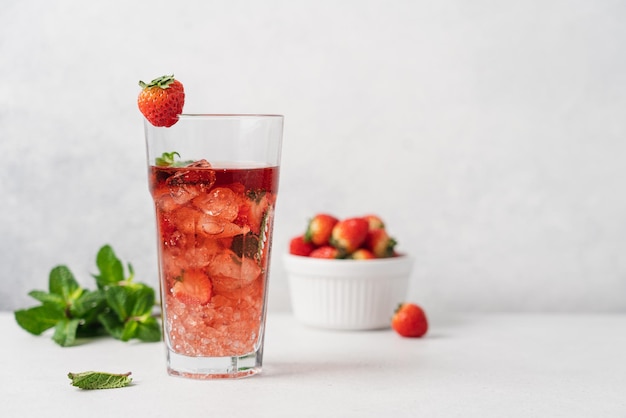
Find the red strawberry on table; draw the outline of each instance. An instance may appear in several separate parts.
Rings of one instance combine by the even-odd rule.
[[[138,97],[138,107],[141,112],[152,125],[159,127],[169,127],[175,124],[178,120],[178,115],[182,113],[185,97],[183,85],[171,75],[167,75],[155,79],[147,84],[142,81],[138,82],[142,89]]]
[[[305,256],[309,256],[315,248],[313,244],[305,241],[303,236],[299,236],[291,239],[289,247],[289,253],[294,255]]]
[[[334,259],[341,258],[341,252],[336,248],[329,245],[326,245],[315,249],[311,252],[309,256],[313,258]]]
[[[199,269],[191,269],[183,271],[182,276],[176,278],[176,282],[172,287],[172,294],[181,301],[188,304],[207,304],[211,299],[213,291],[213,288],[211,280],[205,272]]]
[[[392,318],[391,326],[398,334],[404,337],[422,337],[428,331],[428,322],[425,314],[422,308],[412,303],[403,303],[399,305]]]
[[[395,254],[394,248],[397,243],[394,239],[389,236],[385,229],[375,229],[368,232],[365,244],[368,249],[374,253],[377,258],[385,258],[394,256]]]
[[[330,240],[330,244],[346,254],[350,254],[357,250],[364,242],[367,236],[369,225],[368,221],[363,218],[350,218],[340,221],[333,227]]]
[[[312,243],[316,246],[320,246],[327,245],[331,236],[332,230],[337,223],[339,219],[327,214],[317,214],[309,222],[304,238],[306,242]]]

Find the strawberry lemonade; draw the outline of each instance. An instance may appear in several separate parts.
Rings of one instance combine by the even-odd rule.
[[[254,351],[260,337],[270,245],[267,237],[272,224],[278,174],[278,167],[247,169],[220,169],[211,167],[206,161],[200,161],[183,168],[151,167],[150,184],[156,207],[163,292],[166,316],[165,321],[166,336],[175,352],[189,356],[240,356]]]
[[[260,372],[262,367],[269,264],[282,142],[283,116],[263,114],[183,114],[185,92],[182,83],[171,75],[159,77],[148,83],[139,82],[141,89],[137,103],[143,116],[149,171],[149,184],[155,207],[157,225],[159,270],[163,327],[167,353],[167,371],[172,375],[201,379],[246,377]]]
[[[234,357],[243,356],[256,350],[261,342],[268,268],[268,260],[271,244],[269,233],[272,227],[278,180],[278,167],[243,168],[220,168],[212,165],[204,159],[181,167],[150,166],[150,186],[155,204],[158,234],[165,335],[172,351],[183,356]]]

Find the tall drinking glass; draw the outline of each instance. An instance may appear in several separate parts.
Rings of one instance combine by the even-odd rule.
[[[156,211],[159,269],[164,336],[167,350],[168,374],[200,379],[242,377],[260,373],[262,365],[269,267],[275,204],[277,196],[283,122],[282,115],[227,115],[183,114],[172,127],[164,128],[145,123],[150,188]]]

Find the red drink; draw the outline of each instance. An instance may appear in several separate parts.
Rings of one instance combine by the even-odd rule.
[[[159,245],[161,286],[165,340],[173,352],[187,356],[208,356],[212,357],[241,356],[256,351],[262,341],[265,288],[267,284],[273,215],[278,183],[278,167],[240,168],[224,168],[212,167],[203,160],[185,167],[150,167],[150,188],[155,203]]]

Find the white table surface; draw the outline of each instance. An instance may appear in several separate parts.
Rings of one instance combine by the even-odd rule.
[[[106,337],[76,347],[64,348],[55,345],[48,334],[37,338],[19,328],[10,312],[0,313],[1,354],[0,359],[0,417],[9,417],[257,417],[473,417],[626,417],[626,315],[534,315],[528,314],[456,315],[431,319],[432,327],[424,339],[403,339],[390,330],[363,332],[342,332],[313,329],[301,325],[289,314],[269,314],[267,325],[264,370],[260,375],[238,380],[197,381],[167,376],[165,369],[164,345],[160,343],[123,343]],[[71,387],[66,373],[88,371],[132,372],[133,386],[117,389],[86,391]]]

